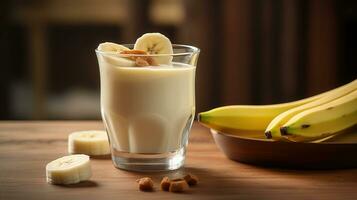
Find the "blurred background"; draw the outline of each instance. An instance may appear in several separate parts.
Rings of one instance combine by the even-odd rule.
[[[173,43],[189,44],[202,48],[197,68],[196,95],[197,112],[228,104],[268,104],[296,100],[334,88],[357,78],[357,1],[349,0],[178,0],[10,0],[0,2],[1,29],[0,38],[1,43],[0,94],[0,119],[100,119],[99,80],[99,71],[94,50],[99,43],[106,41],[121,43],[134,43],[136,38],[146,32],[161,32],[170,38]]]

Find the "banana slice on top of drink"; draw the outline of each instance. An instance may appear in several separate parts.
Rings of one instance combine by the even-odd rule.
[[[170,40],[164,35],[159,33],[146,33],[136,40],[136,42],[134,46],[134,49],[138,50],[142,50],[146,52],[151,55],[160,54],[159,56],[154,56],[153,58],[157,63],[162,64],[169,64],[172,62],[173,56],[172,58],[173,50],[172,45]]]
[[[103,57],[108,63],[121,67],[139,67],[148,66],[169,65],[172,61],[173,48],[170,40],[164,35],[160,33],[146,33],[137,39],[133,49],[130,49],[125,46],[114,43],[108,42],[101,43],[98,47],[99,51],[107,52],[108,54]],[[118,54],[122,54],[119,57]]]

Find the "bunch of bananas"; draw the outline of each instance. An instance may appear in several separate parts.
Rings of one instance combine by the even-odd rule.
[[[287,103],[268,105],[235,105],[216,108],[206,112],[199,113],[198,119],[203,125],[216,130],[233,134],[237,134],[243,132],[258,132],[265,133],[266,138],[271,138],[277,140],[302,141],[316,141],[339,134],[352,127],[356,127],[357,123],[357,79],[349,83],[318,95],[297,101]]]

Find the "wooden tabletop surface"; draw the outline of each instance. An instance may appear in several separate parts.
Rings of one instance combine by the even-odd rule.
[[[25,199],[73,199],[77,200],[86,199],[104,200],[109,199],[121,200],[134,199],[248,199],[256,200],[269,199],[297,199],[301,200],[310,199],[357,199],[357,169],[313,171],[279,169],[258,167],[235,162],[228,159],[221,153],[215,145],[207,129],[195,124],[191,132],[185,168],[171,172],[149,173],[139,173],[120,170],[115,168],[109,159],[91,159],[93,175],[90,181],[70,186],[49,185],[45,179],[45,165],[52,160],[67,154],[67,136],[71,131],[94,129],[103,129],[102,123],[97,121],[32,121],[24,122],[2,121],[0,125],[0,200]],[[172,176],[187,173],[187,171],[196,175],[201,179],[199,185],[182,194],[178,194],[160,191],[158,187],[159,181],[165,174]],[[140,192],[135,180],[144,176],[149,176],[154,179],[156,188],[154,192]]]

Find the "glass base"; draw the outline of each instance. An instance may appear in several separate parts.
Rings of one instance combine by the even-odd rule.
[[[177,151],[165,153],[155,154],[149,154],[133,153],[117,151],[114,150],[112,153],[112,159],[115,167],[126,170],[131,171],[149,172],[158,171],[162,171],[175,170],[183,166],[185,161],[185,146]]]

